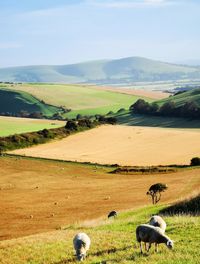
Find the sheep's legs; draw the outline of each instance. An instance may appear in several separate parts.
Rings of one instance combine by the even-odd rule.
[[[138,242],[140,243],[140,250],[141,254],[143,254],[142,247],[142,242]]]
[[[148,251],[147,244],[148,243],[144,242],[145,247],[145,251]]]
[[[149,242],[147,251],[148,253],[151,247],[151,243],[150,244]]]
[[[158,252],[158,245],[159,244],[155,243],[155,252]]]

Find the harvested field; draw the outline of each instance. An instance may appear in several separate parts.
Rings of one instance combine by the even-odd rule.
[[[16,150],[12,152],[12,153],[36,157],[41,157],[65,160],[96,163],[103,164],[115,164],[135,166],[163,165],[176,164],[189,164],[191,159],[196,156],[200,156],[200,145],[199,143],[200,129],[175,129],[151,127],[136,127],[116,125],[106,125],[88,131],[76,134],[64,139],[37,146],[31,148]]]
[[[107,218],[107,213],[111,210],[123,210],[140,207],[151,203],[150,197],[146,197],[146,191],[154,182],[163,182],[169,185],[169,189],[162,195],[162,202],[166,203],[188,195],[193,191],[198,191],[200,187],[200,169],[192,169],[182,170],[177,173],[149,175],[128,175],[108,174],[111,168],[91,165],[31,159],[16,157],[0,157],[0,208],[1,212],[0,217],[0,240],[8,239],[57,229],[57,228],[85,220],[96,219],[99,217]]]

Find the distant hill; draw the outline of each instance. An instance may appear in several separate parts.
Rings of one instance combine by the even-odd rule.
[[[200,67],[180,65],[157,61],[152,60],[140,57],[131,57],[112,60],[106,60],[86,62],[76,64],[51,66],[47,65],[41,66],[26,66],[22,67],[0,68],[0,81],[17,82],[47,82],[70,83],[83,83],[106,84],[130,84],[134,82],[141,82],[162,81],[173,80],[196,79],[200,79]]]
[[[46,104],[41,101],[40,101],[31,95],[25,92],[17,91],[12,91],[4,89],[0,89],[0,114],[3,115],[13,115],[13,116],[17,115],[22,111],[26,111],[24,112],[31,113],[38,112],[44,114],[42,115],[50,116],[58,112],[59,108],[52,106]]]

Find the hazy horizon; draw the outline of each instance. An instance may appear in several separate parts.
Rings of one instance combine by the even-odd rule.
[[[60,65],[73,64],[86,61],[118,59],[128,57],[142,57],[159,61],[174,63],[183,63],[196,62],[200,61],[200,34],[198,26],[200,23],[200,2],[197,0],[186,1],[186,0],[113,0],[56,0],[30,1],[2,0],[0,3],[0,21],[1,25],[0,30],[0,55],[1,57],[0,68],[33,65]]]

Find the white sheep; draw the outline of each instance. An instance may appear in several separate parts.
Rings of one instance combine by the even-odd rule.
[[[142,242],[147,243],[149,243],[149,246],[147,251],[149,251],[150,248],[152,243],[155,243],[155,251],[158,252],[158,244],[164,243],[170,249],[174,248],[173,247],[173,241],[167,236],[163,233],[163,230],[158,227],[156,227],[146,224],[141,224],[143,225],[139,225],[136,229],[136,238],[139,243],[140,243],[140,247],[141,253],[143,253],[142,248]]]
[[[89,250],[91,242],[91,241],[88,235],[84,233],[79,233],[74,237],[73,242],[74,248],[76,252],[76,256],[78,261],[83,261],[85,259],[87,250]]]
[[[157,215],[153,215],[155,216],[152,216],[149,222],[149,226],[150,225],[161,228],[163,231],[163,233],[165,233],[166,227],[166,223],[163,219],[163,218]]]

